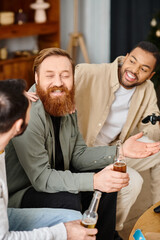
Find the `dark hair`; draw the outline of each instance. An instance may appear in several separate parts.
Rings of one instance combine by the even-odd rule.
[[[68,53],[68,52],[62,49],[58,48],[48,48],[41,50],[36,58],[35,58],[33,66],[33,70],[34,74],[36,71],[38,74],[40,65],[42,63],[44,59],[50,56],[63,56],[68,58],[71,64],[72,68],[73,75],[74,77],[75,66],[73,62],[73,60]]]
[[[155,68],[157,68],[158,64],[160,64],[160,53],[156,45],[148,41],[142,41],[138,43],[132,50],[132,51],[136,48],[138,47],[144,50],[145,51],[152,53],[153,57],[154,56],[156,60]]]
[[[23,119],[25,121],[26,112],[29,105],[29,102],[27,98],[24,94],[26,83],[24,80],[20,79],[9,79],[7,80],[1,80],[0,83],[0,133],[3,133],[9,131],[15,122],[15,121],[19,119]]]

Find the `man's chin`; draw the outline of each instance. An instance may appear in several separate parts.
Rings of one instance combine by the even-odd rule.
[[[69,91],[68,92],[67,88],[59,88],[57,87],[51,88],[47,91],[46,92],[39,86],[37,89],[38,94],[44,106],[45,111],[49,114],[53,116],[63,116],[68,115],[72,110],[74,105],[74,87]],[[55,94],[56,93],[58,94]]]
[[[44,107],[46,112],[53,116],[59,117],[67,115],[71,112],[73,108],[73,104],[69,101],[68,103],[67,99],[64,101],[60,101],[60,100],[55,102],[50,101],[46,104],[45,102]]]
[[[124,88],[129,89],[130,89],[138,85],[137,83],[133,82],[128,82],[126,83],[122,82],[120,83]]]

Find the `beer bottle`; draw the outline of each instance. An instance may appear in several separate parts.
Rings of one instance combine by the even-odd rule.
[[[89,206],[88,210],[85,211],[82,217],[82,219],[81,223],[84,227],[89,228],[94,228],[97,222],[98,216],[97,212],[99,204],[100,199],[102,194],[100,191],[96,190],[93,195],[93,197]]]
[[[124,172],[125,174],[126,170],[126,164],[124,160],[124,156],[121,154],[120,153],[120,149],[122,146],[121,140],[118,140],[116,143],[116,153],[114,161],[113,170],[115,171]]]

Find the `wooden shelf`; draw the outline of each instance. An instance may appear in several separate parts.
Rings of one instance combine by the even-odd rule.
[[[21,57],[14,58],[0,61],[0,79],[3,80],[13,78],[21,78],[26,80],[27,84],[27,89],[25,90],[28,90],[30,86],[34,83],[34,75],[32,69],[33,63],[35,56],[34,54],[33,56]]]
[[[25,56],[21,57],[17,57],[9,58],[4,60],[0,60],[0,65],[11,64],[16,62],[16,63],[24,61],[28,62],[26,61],[30,61],[35,60],[33,59],[37,56],[35,55],[30,55],[32,56],[28,56],[24,57]]]
[[[27,23],[20,25],[16,24],[4,26],[0,26],[0,39],[23,37],[27,36],[36,35],[44,35],[53,33],[57,33],[59,30],[59,26],[58,22],[51,22],[41,23],[29,22],[31,23]]]
[[[35,12],[30,8],[30,4],[33,3],[33,0],[13,0],[15,1],[0,0],[1,2],[0,7],[0,11],[12,11],[16,14],[19,9],[23,9],[23,11],[27,17],[27,22],[21,25],[16,24],[8,25],[0,25],[0,48],[5,47],[5,43],[9,39],[31,36],[37,36],[37,46],[39,50],[50,47],[60,47],[60,0],[47,0],[50,4],[50,8],[46,10],[47,18],[47,22],[43,23],[34,23],[34,16]],[[36,55],[23,56],[19,57],[11,57],[15,54],[9,51],[7,60],[0,60],[0,80],[11,78],[22,78],[26,80],[29,88],[34,82],[34,75],[32,70],[34,59]]]

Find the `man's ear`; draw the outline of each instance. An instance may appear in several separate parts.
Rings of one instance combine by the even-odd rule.
[[[38,84],[38,75],[36,71],[35,74],[35,83]]]
[[[150,79],[154,76],[156,72],[152,72],[149,78]]]
[[[16,134],[20,133],[22,124],[23,124],[23,119],[20,119],[16,120],[16,121],[13,126],[14,130],[14,134],[16,135]]]

